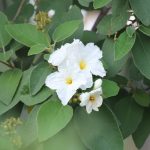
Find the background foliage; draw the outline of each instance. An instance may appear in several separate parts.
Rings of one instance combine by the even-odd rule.
[[[138,149],[142,147],[150,132],[150,43],[150,0],[139,1],[135,0],[40,0],[36,0],[37,7],[33,6],[26,0],[0,0],[3,5],[3,9],[0,13],[0,105],[0,119],[1,123],[0,130],[0,148],[4,150],[26,149],[39,150],[106,150],[123,150],[123,140],[131,135]],[[103,81],[103,93],[104,103],[100,110],[89,115],[85,112],[83,108],[79,108],[77,104],[73,102],[64,107],[60,103],[56,94],[44,85],[45,79],[47,75],[53,72],[54,68],[47,63],[47,59],[52,51],[67,42],[71,42],[75,38],[79,39],[85,43],[93,42],[101,48],[103,52],[103,62],[108,74]],[[52,9],[55,10],[55,15],[51,18],[43,31],[37,29],[37,25],[33,25],[31,21],[31,16],[40,11],[47,12]],[[83,31],[83,17],[81,13],[81,9],[99,11],[99,15],[91,31]],[[135,19],[128,23],[130,16],[135,16]]]

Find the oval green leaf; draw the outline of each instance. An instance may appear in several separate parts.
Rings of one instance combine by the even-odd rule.
[[[108,4],[108,3],[112,1],[110,0],[94,0],[93,5],[95,9],[101,8]]]
[[[132,8],[133,9],[135,14],[140,20],[144,25],[149,26],[150,24],[150,16],[149,18],[150,6],[149,8],[150,4],[150,1],[148,0],[138,0],[140,1],[134,0],[129,0]]]
[[[135,42],[136,36],[136,34],[135,34],[131,37],[128,36],[127,32],[123,32],[118,38],[115,42],[115,60],[119,60],[123,58],[126,54],[127,55],[132,48]]]
[[[79,27],[81,23],[81,21],[79,20],[75,20],[73,21],[69,21],[62,24],[58,26],[55,30],[53,34],[53,36],[52,36],[54,41],[57,42],[61,41],[67,38],[73,34]]]
[[[67,105],[68,106],[64,106],[58,101],[48,101],[41,105],[37,120],[38,122],[38,137],[39,141],[44,141],[53,136],[66,126],[71,119],[73,115],[73,111],[71,107]]]
[[[115,105],[115,113],[121,124],[121,130],[124,138],[128,137],[131,134],[136,130],[138,126],[142,119],[143,115],[144,109],[134,102],[134,100],[130,97],[126,97],[122,99]]]
[[[44,62],[39,64],[32,70],[32,71],[31,73],[29,85],[31,95],[33,95],[37,94],[42,87],[45,83],[45,82],[47,75],[51,73],[52,69],[48,63]]]
[[[3,73],[0,77],[0,101],[7,105],[9,105],[11,102],[13,98],[19,84],[20,80],[22,76],[22,74],[21,70],[17,69],[12,69],[14,70],[10,70]]]
[[[113,81],[108,80],[104,79],[103,78],[102,86],[103,94],[103,98],[106,98],[114,96],[118,94],[120,88],[118,87],[120,86],[116,85],[118,84]]]
[[[112,113],[111,112],[106,106],[102,106],[99,110],[99,112],[92,112],[91,114],[87,114],[87,112],[82,108],[77,108],[75,112],[75,117],[74,119],[75,123],[75,127],[78,134],[82,141],[86,146],[88,149],[93,150],[123,150],[123,140],[120,131]]]
[[[29,47],[33,46],[37,44],[44,44],[45,46],[49,46],[49,42],[48,35],[47,35],[42,32],[37,30],[36,27],[36,26],[29,24],[9,24],[11,25],[7,25],[6,28],[7,32],[17,41],[20,43],[25,45]]]
[[[29,49],[28,56],[38,54],[44,51],[47,47],[43,44],[38,44],[33,46]]]
[[[150,46],[149,37],[145,36],[141,34],[139,35],[138,33],[137,39],[132,49],[132,53],[134,62],[136,66],[140,71],[146,78],[150,79],[150,66],[149,68],[150,64]]]
[[[11,40],[11,36],[9,35],[5,29],[5,25],[9,24],[8,23],[8,20],[6,16],[1,12],[0,13],[0,48],[2,48],[6,46],[10,41]]]

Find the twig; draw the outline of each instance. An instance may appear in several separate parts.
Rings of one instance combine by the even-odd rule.
[[[10,68],[14,68],[14,67],[7,63],[0,60],[0,64],[1,63],[9,67]]]
[[[95,31],[98,24],[109,11],[111,8],[111,7],[108,8],[104,7],[100,12],[98,17],[97,20],[96,20],[94,25],[93,26],[92,31]]]
[[[26,0],[21,0],[20,4],[14,17],[13,16],[13,21],[17,20],[16,19],[19,15]]]

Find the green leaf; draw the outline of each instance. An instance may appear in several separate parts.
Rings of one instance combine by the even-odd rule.
[[[0,60],[5,62],[13,55],[13,51],[10,50],[5,52],[0,52]]]
[[[101,35],[93,31],[85,31],[84,30],[83,35],[81,39],[82,42],[85,43],[90,43],[91,42],[96,43],[100,41],[105,39],[107,37],[102,35]]]
[[[118,13],[126,13],[129,7],[128,2],[128,0],[112,0],[112,15],[115,16],[121,15]]]
[[[21,136],[22,144],[23,144],[22,147],[26,147],[33,143],[33,142],[37,140],[38,136],[37,118],[37,117],[39,110],[39,106],[35,106],[29,114],[28,114],[26,119],[24,121],[23,119],[23,124],[18,128],[17,129],[17,133]]]
[[[26,85],[28,83],[30,75],[31,69],[30,67],[30,69],[25,71],[24,73],[23,71],[23,76],[20,82],[18,89],[15,94],[13,98],[11,103],[8,105],[3,104],[5,103],[0,102],[0,115],[6,112],[15,106],[20,100],[20,98],[18,97],[20,97],[23,90],[24,85]],[[8,93],[8,88],[7,91]]]
[[[150,26],[147,27],[143,25],[141,25],[139,29],[142,33],[148,36],[150,36]]]
[[[75,118],[74,118],[76,130],[83,143],[86,145],[87,149],[94,150],[123,150],[123,140],[120,131],[118,127],[115,119],[111,112],[106,106],[102,106],[99,110],[99,112],[92,112],[91,114],[87,114],[87,112],[82,108],[78,107],[75,112]]]
[[[39,92],[39,91],[45,83],[46,77],[49,76],[47,75],[51,73],[52,69],[48,63],[44,62],[39,64],[32,70],[32,71],[31,73],[29,86],[31,95],[34,95]]]
[[[135,32],[136,31],[134,27],[130,26],[129,25],[126,29],[126,31],[129,37],[131,38]]]
[[[64,106],[58,101],[46,101],[40,108],[40,112],[39,110],[37,121],[38,119],[38,137],[40,141],[44,141],[53,136],[66,126],[71,119],[73,114],[73,111],[71,107],[67,105],[68,106]]]
[[[79,0],[77,1],[81,4],[80,5],[87,7],[89,7],[89,4],[94,0]]]
[[[133,9],[135,14],[140,20],[144,25],[149,26],[150,24],[150,16],[149,18],[150,6],[149,8],[150,4],[150,1],[148,0],[136,1],[138,0],[129,0],[132,8]]]
[[[53,0],[55,1],[47,0],[41,0],[43,1],[39,1],[38,6],[38,8],[41,12],[41,10],[48,11],[52,9],[54,9],[56,14],[53,16],[56,17],[61,16],[61,18],[63,13],[68,11],[70,5],[72,5],[72,0],[60,0],[62,1],[58,0]]]
[[[95,9],[101,8],[105,6],[106,5],[112,1],[110,0],[94,0],[93,5]]]
[[[2,48],[6,46],[10,41],[11,39],[10,35],[6,32],[5,28],[5,24],[6,26],[8,24],[8,20],[6,16],[1,12],[0,13],[0,48]]]
[[[120,86],[116,85],[118,84],[113,81],[108,80],[104,79],[103,78],[102,87],[103,93],[103,97],[106,98],[114,96],[118,94],[120,88],[118,87]]]
[[[98,31],[98,33],[102,34],[103,35],[110,35],[114,34],[118,31],[122,29],[126,24],[126,22],[128,18],[128,14],[127,12],[125,13],[119,13],[119,15],[118,16],[114,16],[110,15],[104,17],[98,25],[97,27]]]
[[[53,34],[53,36],[52,36],[54,41],[57,42],[61,41],[67,38],[73,34],[79,27],[79,26],[81,23],[81,21],[79,20],[75,20],[73,21],[69,21],[62,24],[58,26],[55,30]]]
[[[12,69],[14,70],[10,70],[3,73],[0,77],[0,101],[7,105],[9,105],[11,102],[13,98],[19,84],[20,80],[22,76],[22,72],[18,69]]]
[[[114,41],[112,39],[106,38],[105,42],[104,43],[102,48],[103,52],[103,59],[104,63],[106,66],[107,72],[107,76],[111,76],[111,77],[115,75],[121,70],[127,59],[127,57],[124,57],[123,59],[116,61],[114,61]]]
[[[29,106],[32,106],[40,103],[44,101],[49,98],[52,94],[52,91],[51,90],[47,88],[43,88],[40,92],[39,90],[39,93],[35,94],[37,95],[31,96],[30,94],[22,95],[21,94],[20,99],[25,105]]]
[[[138,149],[142,148],[142,147],[144,144],[150,133],[150,110],[146,110],[144,113],[143,118],[136,131],[134,132],[133,137],[134,142],[136,145]]]
[[[148,107],[150,104],[150,95],[144,92],[145,91],[137,90],[136,93],[134,93],[133,97],[134,99],[137,103],[138,104],[144,107]]]
[[[36,27],[36,26],[29,24],[10,24],[12,25],[7,25],[6,28],[7,32],[17,41],[29,47],[33,46],[37,44],[43,44],[48,47],[49,46],[49,42],[48,35],[47,35],[42,32],[37,30]]]
[[[47,47],[43,44],[39,44],[32,46],[29,50],[28,54],[29,56],[32,55],[38,54],[44,51]]]
[[[148,38],[148,37],[141,34],[139,35],[138,33],[137,39],[132,49],[132,53],[134,62],[136,66],[140,71],[146,78],[150,79],[150,67],[149,69],[150,63],[150,41],[149,43],[150,38]]]
[[[74,123],[72,119],[69,124],[67,126],[54,136],[44,143],[44,150],[50,150],[48,149],[53,150],[87,150],[87,149],[82,142],[78,136],[74,128]],[[69,138],[69,143],[68,141]]]
[[[136,36],[135,34],[131,37],[130,38],[126,32],[123,32],[117,39],[115,42],[115,60],[119,60],[121,59],[126,55],[127,55],[132,48],[135,42]]]
[[[132,98],[130,97],[126,97],[122,99],[116,104],[115,109],[115,113],[121,124],[121,129],[122,133],[125,138],[134,132],[137,128],[142,119],[143,113],[143,108],[136,104]]]

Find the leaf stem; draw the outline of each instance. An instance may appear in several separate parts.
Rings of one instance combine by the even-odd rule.
[[[95,31],[98,24],[103,18],[106,14],[107,16],[107,14],[111,8],[111,7],[106,8],[105,6],[103,9],[102,8],[97,19],[95,22],[95,24],[93,26],[92,31]]]
[[[17,20],[16,19],[19,15],[21,11],[26,0],[21,0],[20,4],[18,8],[14,17],[13,16],[13,21]]]
[[[10,68],[15,68],[13,66],[7,63],[0,60],[0,64],[1,63],[9,67]]]

